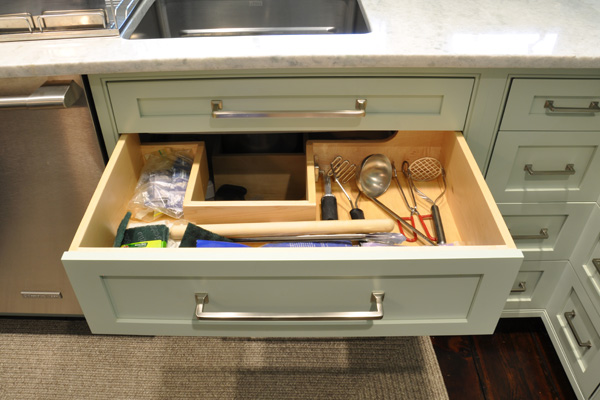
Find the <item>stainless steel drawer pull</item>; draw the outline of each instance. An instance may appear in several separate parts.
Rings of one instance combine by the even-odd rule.
[[[511,293],[519,293],[526,292],[527,289],[525,280],[518,283],[518,288],[513,289],[512,288]]]
[[[371,302],[376,302],[376,311],[327,312],[305,313],[292,313],[288,314],[270,313],[238,312],[205,312],[204,307],[208,300],[208,293],[196,293],[196,307],[195,314],[197,319],[204,320],[233,320],[237,321],[244,320],[254,320],[252,321],[271,320],[300,321],[305,320],[378,320],[384,317],[383,304],[384,292],[375,291],[371,295]]]
[[[581,347],[587,348],[591,348],[592,346],[591,342],[589,340],[583,343],[573,324],[572,320],[575,318],[576,314],[574,310],[570,311],[572,312],[566,312],[565,311],[564,316],[577,342],[577,344]]]
[[[72,106],[80,97],[84,92],[73,80],[68,84],[58,85],[46,84],[35,90],[31,95],[19,96],[0,97],[0,109],[41,108],[66,108]]]
[[[544,103],[544,108],[551,112],[558,113],[595,113],[600,112],[599,102],[595,101],[591,102],[588,108],[566,107],[554,107],[554,100],[546,100],[545,105]]]
[[[600,258],[594,258],[596,259],[592,259],[592,262],[595,267],[600,274]]]
[[[355,110],[312,111],[222,111],[224,103],[220,100],[211,100],[212,118],[333,118],[356,117],[366,117],[366,99],[357,99],[355,103]]]
[[[514,241],[515,240],[519,240],[538,239],[547,239],[549,238],[548,229],[543,227],[538,235],[511,235]]]
[[[531,164],[526,164],[524,167],[524,171],[525,171],[530,175],[561,175],[559,176],[568,175],[574,175],[576,172],[574,168],[574,164],[567,164],[565,168],[565,170],[547,171],[537,171],[533,170],[533,165]]]

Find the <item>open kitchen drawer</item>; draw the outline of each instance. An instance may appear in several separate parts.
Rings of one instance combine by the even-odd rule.
[[[148,145],[141,144],[138,135],[123,135],[119,141],[71,246],[63,257],[63,262],[90,327],[94,333],[162,335],[285,336],[361,336],[471,334],[491,333],[494,329],[521,264],[523,255],[515,246],[462,135],[457,132],[399,132],[389,139],[358,141],[310,141],[305,144],[307,199],[321,199],[323,185],[314,172],[314,155],[320,164],[339,154],[358,165],[363,158],[373,153],[383,153],[398,165],[425,156],[438,157],[446,171],[447,192],[439,202],[449,246],[433,246],[407,243],[399,246],[334,248],[182,248],[144,249],[112,248],[113,241],[137,182],[143,163],[142,153]],[[387,192],[378,199],[402,215],[409,215],[393,182]],[[367,219],[389,218],[373,202],[363,197],[359,204]],[[340,219],[348,219],[349,203],[334,183]],[[430,194],[439,193],[439,182],[423,186]],[[238,317],[254,317],[259,313],[267,320],[239,320]],[[354,196],[357,190],[353,182],[345,186]],[[249,206],[260,206],[260,201],[249,201]],[[320,217],[316,206],[313,220]],[[430,208],[420,203],[421,212]]]

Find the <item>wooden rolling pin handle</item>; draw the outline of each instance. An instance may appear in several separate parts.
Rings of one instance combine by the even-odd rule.
[[[282,222],[249,223],[229,224],[216,224],[198,225],[202,228],[219,235],[230,238],[243,237],[255,237],[285,235],[331,234],[389,232],[393,230],[395,226],[394,221],[390,219],[379,219],[377,220],[346,220],[324,221],[304,221]],[[187,225],[181,224],[173,226],[170,230],[170,235],[173,240],[180,240],[183,236]]]

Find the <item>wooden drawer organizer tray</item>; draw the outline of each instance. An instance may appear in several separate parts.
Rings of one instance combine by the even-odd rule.
[[[223,202],[196,200],[204,196],[207,171],[205,150],[202,143],[187,143],[154,145],[140,144],[138,135],[126,135],[122,136],[100,184],[73,244],[73,248],[84,247],[110,247],[120,221],[127,210],[127,204],[132,195],[143,164],[143,154],[165,146],[191,148],[196,155],[190,182],[187,193],[186,220],[192,208],[193,222],[198,224],[247,222],[266,219],[275,216],[281,220],[287,215],[287,220],[298,219],[312,220],[320,219],[320,209],[317,205],[323,193],[323,180],[316,181],[313,155],[317,155],[322,168],[338,154],[358,166],[365,157],[374,153],[385,153],[399,168],[403,160],[411,161],[424,156],[434,157],[440,160],[446,171],[447,190],[439,204],[448,243],[456,243],[464,245],[497,245],[514,247],[497,208],[462,135],[457,132],[399,132],[388,140],[358,141],[309,141],[306,145],[306,154],[302,156],[306,163],[306,186],[307,200]],[[398,191],[396,184],[392,182],[388,191],[378,199],[401,216],[408,216],[409,212]],[[386,213],[363,195],[359,203],[367,219],[391,218]],[[349,203],[337,185],[333,181],[332,189],[337,198],[339,219],[349,219]],[[440,182],[435,181],[425,184],[420,182],[419,187],[434,199],[440,192]],[[344,186],[354,200],[357,194],[356,182],[350,182]],[[429,213],[430,205],[418,198],[419,209],[422,214]],[[400,180],[406,192],[406,181],[400,175]]]
[[[212,157],[215,191],[223,184],[242,186],[247,189],[246,200],[222,201],[205,201],[206,193],[209,177],[207,156],[203,143],[199,143],[192,168],[183,206],[185,219],[198,224],[249,222],[296,221],[314,220],[316,211],[315,182],[311,148],[307,148],[306,154],[235,154],[219,155]]]

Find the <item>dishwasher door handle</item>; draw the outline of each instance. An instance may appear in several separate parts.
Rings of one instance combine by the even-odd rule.
[[[68,108],[78,101],[83,93],[82,88],[72,80],[69,84],[44,84],[29,95],[19,96],[10,96],[0,97],[0,109],[18,109],[57,108]]]

